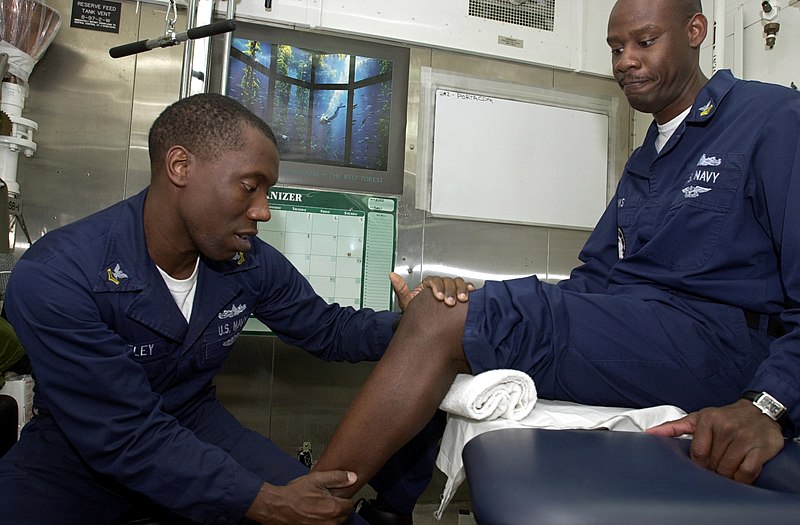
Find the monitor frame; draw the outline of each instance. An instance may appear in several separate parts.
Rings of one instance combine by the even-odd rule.
[[[355,57],[376,58],[392,62],[391,75],[391,105],[389,113],[388,138],[386,150],[385,167],[364,167],[356,165],[338,165],[334,162],[317,159],[298,160],[288,156],[280,161],[279,184],[296,185],[377,194],[400,195],[403,190],[410,48],[313,32],[236,21],[237,27],[231,39],[244,39],[280,45],[286,45],[320,54],[346,54]],[[215,38],[212,50],[212,85],[221,88],[223,73],[229,80],[226,94],[235,98],[235,87],[231,87],[230,72],[237,54],[242,55],[235,49],[232,41],[231,49],[224,49],[224,40]],[[352,107],[356,89],[363,87],[351,81],[347,84],[341,84],[348,93],[347,116],[352,115],[356,111]],[[280,138],[285,136],[268,118],[274,110],[274,106],[265,110],[261,117],[272,126],[281,146]],[[335,89],[331,83],[312,84],[306,86],[310,91]],[[229,54],[229,71],[221,72],[223,52]],[[354,126],[356,121],[350,121],[349,126]],[[309,119],[318,118],[314,113]],[[316,124],[309,121],[309,127]]]

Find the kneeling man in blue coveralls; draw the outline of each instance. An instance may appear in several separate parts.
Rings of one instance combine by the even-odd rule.
[[[648,430],[655,435],[694,434],[690,453],[695,462],[726,477],[750,484],[800,426],[800,93],[789,88],[736,79],[725,69],[707,80],[698,65],[699,50],[708,30],[699,0],[618,0],[611,11],[607,38],[615,77],[632,107],[655,118],[642,145],[630,157],[613,198],[580,254],[582,264],[557,286],[530,278],[488,283],[454,308],[444,308],[424,295],[410,305],[390,345],[317,463],[318,469],[353,468],[363,480],[424,424],[440,403],[457,373],[478,373],[491,369],[518,369],[533,377],[540,397],[597,405],[641,407],[672,403],[691,413],[684,418]],[[361,431],[369,423],[385,430],[378,436]],[[390,402],[393,408],[390,415],[380,409]],[[339,492],[346,496],[358,483]]]
[[[22,431],[21,439],[0,462],[0,522],[17,525],[102,525],[116,522],[142,500],[174,512],[168,523],[235,524],[246,518],[261,524],[365,523],[360,516],[352,516],[352,500],[331,495],[330,488],[351,485],[356,479],[352,471],[309,471],[267,439],[243,427],[217,401],[212,380],[231,351],[237,334],[219,328],[230,323],[240,331],[251,314],[266,323],[283,341],[300,346],[325,360],[377,360],[385,351],[399,314],[347,308],[325,303],[284,256],[256,237],[256,221],[269,221],[268,190],[277,182],[279,161],[275,136],[266,124],[235,101],[221,95],[203,94],[181,100],[168,107],[152,125],[149,140],[152,176],[150,186],[134,197],[45,235],[28,249],[12,272],[5,303],[6,312],[31,360],[35,380],[35,417]],[[466,300],[469,286],[460,279],[430,279],[411,292],[395,274],[393,284],[403,307],[426,286],[445,304]],[[431,477],[424,473],[399,489],[418,493],[396,496],[413,502]],[[427,463],[431,471],[435,449]]]

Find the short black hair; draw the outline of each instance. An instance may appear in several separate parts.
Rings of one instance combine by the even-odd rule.
[[[206,160],[213,160],[225,151],[239,151],[242,147],[241,134],[246,124],[260,131],[277,146],[276,138],[269,125],[238,102],[227,96],[211,93],[202,93],[181,99],[167,107],[157,118],[151,127],[148,138],[148,144],[151,167],[156,167],[170,148],[176,145],[184,146],[195,155]]]
[[[701,0],[683,0],[679,3],[679,7],[683,10],[686,17],[690,17],[698,13],[702,13],[702,4]]]

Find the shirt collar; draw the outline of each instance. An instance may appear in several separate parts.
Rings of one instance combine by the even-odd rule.
[[[105,215],[110,221],[105,253],[94,289],[95,292],[122,292],[139,291],[147,287],[152,277],[152,265],[147,248],[144,232],[143,217],[144,202],[148,190],[146,189],[138,194],[120,203],[118,213]]]
[[[697,96],[690,112],[684,121],[687,123],[700,123],[710,120],[715,114],[721,102],[737,81],[730,70],[718,70],[706,84]]]
[[[100,271],[94,287],[94,292],[125,292],[140,291],[149,286],[152,278],[158,274],[148,252],[144,230],[143,217],[144,204],[148,188],[138,194],[120,203],[119,212],[108,216],[111,221],[105,253]],[[201,256],[200,265],[205,265],[214,271],[223,274],[235,273],[259,267],[256,259],[257,243],[253,238],[253,249],[247,253],[239,252],[230,261],[213,261]]]
[[[720,70],[706,83],[697,96],[689,113],[675,132],[679,139],[684,130],[682,126],[699,124],[708,121],[714,117],[721,102],[738,81],[729,70]],[[659,130],[654,120],[648,131],[642,146],[636,150],[629,160],[626,169],[642,177],[649,178],[649,168],[658,155],[654,143]]]

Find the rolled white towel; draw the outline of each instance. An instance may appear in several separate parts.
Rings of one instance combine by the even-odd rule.
[[[515,370],[499,369],[484,372],[475,376],[464,374],[458,374],[439,408],[449,413],[478,420],[493,420],[501,417],[514,420],[523,419],[532,411],[537,399],[536,389],[532,379],[526,373]]]

